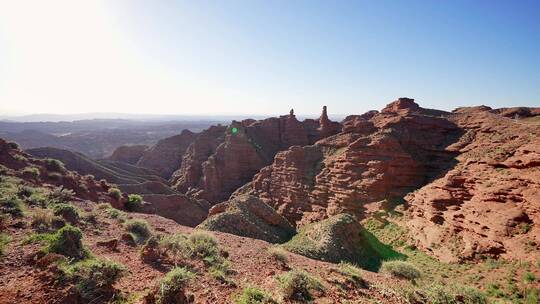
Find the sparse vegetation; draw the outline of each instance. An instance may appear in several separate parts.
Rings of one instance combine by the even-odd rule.
[[[23,174],[26,175],[30,176],[32,178],[38,178],[40,174],[40,172],[38,168],[33,166],[27,166],[29,167],[25,167],[22,171]]]
[[[127,231],[132,235],[137,243],[141,243],[147,240],[151,235],[151,231],[149,226],[147,222],[143,220],[137,219],[135,220],[130,220],[125,222],[124,226]]]
[[[48,158],[44,159],[45,165],[48,171],[49,170],[55,172],[61,172],[65,171],[65,167],[63,163],[59,160],[55,159]]]
[[[32,217],[31,226],[35,229],[39,231],[47,231],[51,227],[53,218],[53,215],[51,211],[47,209],[36,208],[33,212]]]
[[[143,200],[142,196],[135,194],[131,194],[128,196],[128,200],[125,204],[125,206],[126,210],[130,211],[134,211],[141,207]]]
[[[11,240],[10,236],[6,234],[2,233],[0,233],[0,257],[3,256],[7,247],[7,246]]]
[[[177,303],[179,301],[176,300],[179,294],[183,294],[185,288],[188,282],[192,280],[195,276],[195,274],[186,268],[182,267],[177,267],[172,270],[166,274],[166,275],[161,281],[159,287],[158,293],[155,297],[155,304]]]
[[[8,142],[7,144],[10,149],[13,149],[18,150],[20,147],[18,143],[14,142]]]
[[[60,216],[68,222],[72,224],[77,224],[80,218],[78,210],[76,207],[70,204],[64,203],[60,203],[58,204],[54,204],[52,208],[54,215],[59,216]]]
[[[45,238],[49,243],[45,250],[47,252],[51,252],[61,254],[68,257],[72,258],[76,260],[80,260],[89,256],[88,250],[83,246],[82,241],[82,234],[81,230],[77,228],[70,225],[66,225],[55,233]]]
[[[268,255],[272,258],[281,263],[284,265],[287,264],[288,260],[288,256],[287,251],[280,247],[274,246],[268,248]]]
[[[526,272],[523,276],[523,278],[524,282],[529,283],[531,283],[535,281],[536,279],[536,277],[534,273],[530,272]]]
[[[284,297],[284,298],[292,300],[305,301],[309,301],[313,299],[313,291],[324,291],[324,288],[320,280],[308,274],[307,272],[298,270],[293,270],[278,276],[276,278],[279,284]]]
[[[418,279],[421,275],[420,271],[412,264],[404,261],[386,261],[382,263],[381,271],[390,274],[395,277],[404,278],[409,280],[413,280]]]
[[[18,198],[14,196],[10,196],[12,197],[6,197],[0,198],[0,212],[5,214],[9,214],[14,217],[19,217],[23,215],[24,214],[23,207],[23,202]]]
[[[218,243],[215,237],[211,234],[207,232],[201,231],[195,231],[189,235],[189,240],[191,243],[192,254],[199,257],[204,258],[210,258],[219,255]]]
[[[342,261],[339,265],[338,271],[343,275],[352,283],[357,286],[361,287],[365,287],[366,283],[362,277],[361,270],[355,266],[349,263],[343,262]]]
[[[113,293],[113,284],[125,274],[126,268],[122,265],[111,261],[105,260],[88,259],[77,263],[70,266],[66,267],[65,271],[67,279],[75,283],[77,290],[83,299],[87,300],[94,300],[100,296]]]
[[[117,201],[119,201],[121,198],[122,194],[121,190],[120,190],[117,188],[111,187],[113,188],[109,188],[108,192],[109,196],[110,196],[116,200]]]
[[[238,294],[234,300],[234,304],[266,304],[277,303],[272,297],[270,293],[258,287],[250,286],[249,287],[245,287],[239,295]]]
[[[448,287],[438,283],[434,283],[422,288],[415,288],[405,291],[405,297],[409,303],[418,303],[441,304],[486,304],[487,300],[484,294],[473,288],[460,286]]]

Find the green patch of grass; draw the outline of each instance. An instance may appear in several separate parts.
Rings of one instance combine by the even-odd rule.
[[[279,284],[284,297],[286,299],[302,301],[311,301],[313,298],[313,291],[319,291],[323,292],[324,288],[322,284],[319,279],[311,275],[304,271],[297,270],[293,270],[275,277]]]
[[[51,252],[61,254],[76,260],[80,260],[89,257],[90,253],[82,244],[82,234],[81,230],[77,228],[70,225],[66,225],[55,233],[44,237],[48,244],[44,251]]]
[[[195,231],[189,235],[189,240],[191,243],[192,254],[199,257],[203,258],[212,257],[219,255],[218,241],[213,235],[207,232],[201,231]]]
[[[22,168],[22,173],[31,177],[32,178],[38,178],[40,174],[40,172],[38,168],[33,166],[28,166],[23,169]]]
[[[0,198],[0,213],[9,214],[14,217],[20,217],[24,215],[24,209],[22,200],[14,196],[9,196],[11,197],[6,197]]]
[[[79,223],[78,222],[80,218],[78,209],[74,206],[70,204],[64,203],[53,204],[52,208],[54,215],[59,216],[60,216],[70,223],[73,224]]]
[[[236,304],[270,304],[277,303],[272,297],[270,293],[258,287],[251,286],[243,288],[242,292],[235,297],[234,302]]]
[[[148,239],[151,235],[151,230],[149,224],[144,220],[137,219],[133,220],[125,221],[124,226],[126,230],[127,231],[132,234],[134,238],[137,243],[142,243]]]
[[[338,272],[347,278],[348,280],[349,281],[355,285],[360,286],[365,286],[367,283],[363,280],[361,270],[355,266],[349,263],[343,262],[342,261],[339,265]]]
[[[487,300],[484,294],[474,288],[459,286],[445,286],[439,283],[435,283],[419,288],[415,288],[405,291],[405,296],[409,303],[419,303],[442,304],[457,304],[461,303],[466,304],[487,304]]]
[[[0,257],[4,255],[6,249],[11,240],[11,238],[9,235],[2,233],[0,233]]]
[[[48,170],[55,172],[63,172],[65,171],[65,167],[63,163],[59,160],[50,158],[45,158],[47,159],[44,159],[45,166],[47,169]]]
[[[111,261],[105,260],[87,259],[66,267],[65,272],[66,278],[72,282],[74,282],[78,292],[84,300],[88,301],[97,299],[99,297],[113,293],[113,286],[126,272],[126,268],[122,265]]]
[[[135,194],[131,194],[128,196],[128,200],[125,204],[125,206],[126,210],[130,211],[134,211],[140,208],[142,204],[143,200],[142,196]]]
[[[388,273],[395,277],[408,279],[409,280],[413,280],[418,279],[421,275],[420,271],[412,264],[408,262],[402,261],[386,261],[382,263],[381,271],[387,273]]]
[[[172,270],[166,274],[166,275],[161,281],[159,285],[159,289],[157,294],[155,297],[155,304],[176,303],[176,297],[178,294],[183,292],[189,281],[193,280],[196,274],[183,267],[177,267]]]
[[[118,188],[109,188],[108,192],[109,196],[111,196],[113,198],[117,201],[119,201],[121,199],[122,193]]]
[[[530,272],[526,272],[523,276],[523,281],[527,283],[531,283],[535,281],[536,279],[536,277],[534,273]]]

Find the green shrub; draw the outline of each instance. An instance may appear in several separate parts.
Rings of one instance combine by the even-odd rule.
[[[324,289],[320,281],[316,278],[310,275],[306,271],[293,270],[288,272],[277,277],[277,280],[279,284],[284,297],[284,298],[292,300],[305,301],[309,301],[313,299],[312,291],[316,290],[323,291]]]
[[[125,222],[124,226],[127,231],[132,234],[137,243],[141,243],[147,240],[151,235],[151,231],[147,222],[143,220],[135,219],[137,220],[132,220]]]
[[[116,200],[117,201],[119,201],[121,199],[122,193],[118,188],[112,188],[114,187],[110,188],[109,188],[108,192],[109,196],[110,196]]]
[[[110,218],[117,219],[125,219],[125,213],[120,210],[113,208],[111,208],[107,210],[107,214]]]
[[[273,259],[283,264],[287,264],[288,260],[288,256],[286,250],[280,247],[273,246],[268,248],[268,255]]]
[[[56,187],[49,195],[49,199],[53,202],[67,202],[71,200],[72,200],[75,195],[74,191],[70,189],[68,189],[61,187]]]
[[[529,288],[524,291],[524,296],[523,303],[526,304],[536,304],[540,303],[540,289],[530,288]]]
[[[213,257],[219,255],[218,243],[215,237],[211,234],[207,232],[199,231],[194,231],[189,237],[189,241],[191,242],[191,246],[192,254],[199,257],[204,258]]]
[[[273,300],[271,294],[260,288],[251,286],[249,287],[245,287],[242,291],[242,293],[238,295],[235,299],[235,304],[263,304],[278,303]]]
[[[32,178],[38,178],[40,174],[40,172],[38,168],[33,166],[27,166],[29,167],[25,167],[22,171],[23,175],[27,175],[31,177]]]
[[[49,244],[46,248],[46,252],[51,252],[61,254],[74,259],[79,260],[85,258],[89,256],[89,252],[85,249],[82,243],[82,234],[81,230],[77,228],[70,225],[66,225],[51,236],[48,240]]]
[[[159,246],[164,249],[165,253],[172,261],[176,265],[180,260],[185,259],[191,256],[192,254],[190,243],[187,237],[183,234],[177,233],[178,234],[166,235],[160,239]]]
[[[35,192],[35,188],[27,186],[19,186],[17,194],[19,197],[28,198]]]
[[[388,273],[395,277],[404,278],[410,280],[418,279],[421,275],[420,271],[416,267],[410,263],[402,261],[384,261],[381,267],[381,270],[386,273]]]
[[[75,283],[77,290],[83,299],[88,300],[93,300],[109,293],[113,290],[113,284],[126,273],[126,268],[122,265],[111,261],[105,260],[88,259],[74,264],[66,268],[66,277],[71,281]]]
[[[341,262],[339,265],[338,272],[345,276],[349,281],[355,285],[365,287],[367,286],[365,281],[363,280],[361,270],[355,266],[349,263],[345,262]]]
[[[97,209],[101,210],[105,210],[111,208],[113,208],[111,204],[109,203],[100,203],[98,204],[97,205]]]
[[[142,196],[135,194],[131,194],[128,196],[128,200],[125,204],[125,206],[126,210],[130,211],[134,211],[138,209],[142,204],[143,199]]]
[[[15,217],[18,217],[23,215],[24,214],[23,207],[23,203],[19,198],[15,197],[7,197],[5,198],[0,198],[0,212],[5,214],[9,214]]]
[[[6,234],[2,233],[0,233],[0,255],[1,257],[4,253],[7,246],[11,240],[10,236]]]
[[[417,288],[412,290],[408,290],[405,295],[406,298],[409,303],[418,303],[441,304],[487,304],[487,300],[484,294],[474,288],[460,286],[446,287],[437,282],[422,288]]]
[[[195,276],[195,274],[187,269],[183,267],[177,267],[167,273],[165,277],[161,280],[158,293],[156,296],[156,304],[176,303],[176,298],[178,294],[183,292],[188,282],[192,280]]]
[[[230,269],[231,265],[229,261],[221,257],[220,256],[218,260],[213,260],[208,264],[211,265],[209,269],[209,273],[211,277],[225,283],[232,283],[227,277],[231,270]]]
[[[16,150],[20,149],[20,147],[18,143],[14,142],[8,142],[7,144],[10,149],[16,149]]]
[[[523,278],[524,282],[529,283],[534,282],[536,279],[536,277],[534,273],[530,272],[526,272],[523,276]]]
[[[46,169],[55,172],[61,172],[65,171],[65,167],[63,163],[60,160],[48,158],[46,159],[44,159]]]
[[[26,162],[28,159],[23,155],[21,154],[17,154],[13,156],[14,159],[20,162]]]
[[[53,211],[54,215],[63,217],[68,223],[74,224],[78,223],[78,222],[80,218],[78,210],[76,207],[70,204],[63,203],[53,204]]]
[[[7,167],[1,164],[0,165],[0,175],[4,175],[8,173],[7,172],[10,170]]]

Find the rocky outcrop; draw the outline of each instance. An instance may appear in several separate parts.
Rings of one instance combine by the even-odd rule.
[[[282,246],[289,251],[315,259],[337,263],[339,262],[346,261],[357,264],[363,268],[374,271],[378,270],[381,263],[382,257],[373,246],[365,230],[354,217],[348,214],[339,214],[319,222],[311,224],[302,228],[291,240]]]
[[[460,131],[454,124],[443,118],[424,114],[433,110],[424,110],[411,100],[402,98],[388,105],[381,113],[369,112],[363,115],[351,116],[344,120],[342,132],[320,140],[311,146],[294,146],[277,154],[272,164],[264,168],[255,176],[250,184],[238,190],[237,194],[248,193],[259,197],[275,208],[288,219],[300,226],[345,212],[360,216],[364,213],[366,204],[399,198],[422,185],[450,164],[454,154],[443,149],[459,136]]]
[[[540,145],[540,130],[531,125],[490,113],[498,111],[476,108],[470,108],[466,111],[461,109],[448,118],[465,131],[464,135],[454,144],[446,148],[460,155],[456,157],[456,166],[432,182],[407,196],[409,219],[406,223],[416,241],[417,246],[446,261],[455,261],[489,256],[528,260],[538,259],[538,245],[540,241]]]
[[[188,130],[183,130],[181,134],[160,140],[153,146],[144,151],[137,163],[138,166],[150,169],[158,172],[160,176],[168,180],[174,172],[179,169],[181,164],[183,155],[189,146],[196,138],[196,134]]]
[[[229,127],[214,127],[201,133],[188,149],[184,157],[180,170],[174,173],[172,180],[176,189],[189,195],[216,203],[224,201],[237,189],[249,181],[263,167],[271,163],[277,152],[286,149],[291,146],[298,145],[302,146],[312,144],[319,139],[337,132],[341,129],[341,125],[330,121],[326,115],[326,109],[321,117],[322,125],[318,121],[312,120],[298,121],[292,109],[290,114],[279,117],[256,121],[250,119],[239,122],[233,121]]]
[[[8,142],[0,138],[0,171],[2,176],[15,176],[23,179],[28,183],[48,187],[58,187],[58,189],[66,189],[71,190],[78,199],[86,199],[96,201],[109,202],[116,207],[122,207],[122,203],[112,198],[107,192],[111,186],[106,182],[98,182],[91,176],[83,176],[73,171],[67,170],[61,162],[49,158],[45,159],[41,159],[35,158],[19,149],[17,144]]]
[[[141,157],[148,147],[149,146],[143,145],[126,145],[117,147],[109,158],[108,156],[108,160],[123,162],[134,165],[138,162]]]
[[[259,199],[252,196],[240,196],[232,200],[222,203],[213,206],[210,210],[208,219],[207,219],[197,227],[203,229],[224,232],[246,237],[259,239],[274,243],[282,243],[290,239],[294,235],[295,230],[291,224],[271,207],[266,204]]]
[[[145,202],[141,208],[137,210],[139,212],[155,214],[171,219],[180,224],[186,226],[195,227],[206,219],[210,205],[205,201],[192,198],[182,194],[163,195],[157,194],[147,194],[142,196]]]

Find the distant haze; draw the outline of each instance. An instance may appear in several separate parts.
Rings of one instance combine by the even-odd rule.
[[[77,113],[116,113],[174,115],[267,115],[285,114],[293,107],[298,115],[317,116],[323,105],[327,105],[329,114],[359,114],[379,108],[401,96],[414,98],[423,107],[450,110],[459,106],[486,104],[493,107],[540,106],[540,42],[539,1],[279,1],[241,0],[234,1],[50,0],[0,0],[0,115],[22,115],[40,113],[70,114]]]

